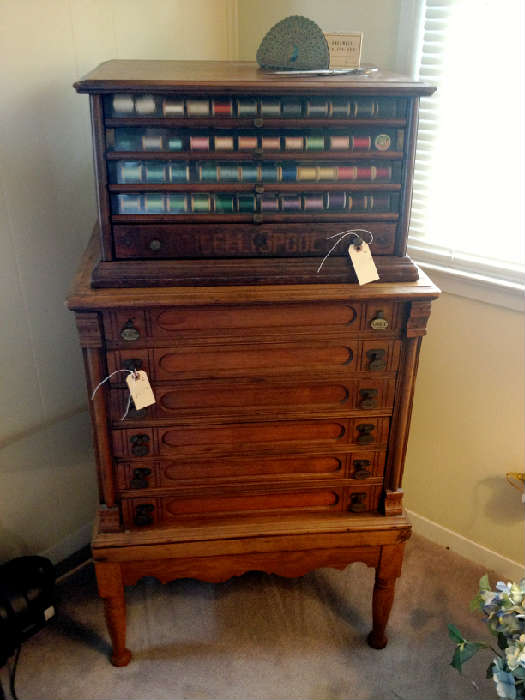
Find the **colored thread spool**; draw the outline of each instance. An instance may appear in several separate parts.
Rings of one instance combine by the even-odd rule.
[[[219,182],[239,182],[241,178],[240,167],[238,164],[226,164],[224,163],[219,165]]]
[[[218,167],[215,163],[211,162],[209,163],[204,163],[200,165],[198,170],[199,174],[199,179],[204,182],[218,182]]]
[[[281,112],[284,117],[302,117],[302,105],[300,102],[293,100],[288,100],[284,99],[281,104]]]
[[[214,207],[216,213],[232,213],[234,210],[234,195],[221,193],[214,195]]]
[[[119,214],[139,214],[143,213],[143,202],[142,195],[138,194],[118,194],[118,210]]]
[[[349,117],[350,111],[350,104],[348,100],[340,99],[335,99],[330,102],[330,116],[336,118],[345,118]]]
[[[273,194],[263,194],[261,198],[261,211],[279,211],[279,200],[277,195]]]
[[[179,136],[169,136],[167,139],[168,149],[172,151],[179,151],[183,150],[183,139]]]
[[[212,101],[212,111],[215,116],[232,116],[232,103],[231,99],[217,98],[216,100],[215,97]]]
[[[143,173],[142,162],[118,162],[117,173],[117,182],[120,184],[134,184],[142,182]]]
[[[312,193],[310,194],[304,194],[303,196],[304,210],[322,210],[324,207],[324,198],[322,193]]]
[[[346,209],[347,199],[345,192],[335,191],[337,192],[328,192],[326,195],[326,205],[328,209]]]
[[[391,144],[391,137],[387,134],[382,133],[375,136],[374,141],[374,147],[379,151],[386,151],[390,148]]]
[[[180,99],[171,99],[167,98],[163,100],[162,109],[163,115],[166,117],[184,117],[184,100]]]
[[[255,195],[241,193],[237,195],[237,199],[238,211],[241,213],[255,212],[256,200]]]
[[[315,166],[297,166],[297,181],[316,181],[318,176],[317,167]]]
[[[390,195],[387,193],[379,193],[379,192],[372,195],[368,195],[368,209],[373,209],[379,211],[385,211],[389,210],[391,206]]]
[[[261,146],[263,151],[280,151],[281,147],[281,141],[280,137],[270,136],[263,136],[261,140]]]
[[[375,173],[375,177],[372,179],[377,179],[390,180],[392,177],[392,166],[374,166]]]
[[[261,115],[269,117],[275,117],[280,116],[281,112],[281,104],[279,99],[262,98],[260,103]]]
[[[310,135],[305,137],[305,147],[307,151],[321,151],[325,149],[325,139],[324,135]]]
[[[205,213],[210,212],[211,206],[211,199],[210,194],[206,193],[192,193],[191,196],[191,208],[193,213]]]
[[[317,118],[327,117],[329,113],[329,105],[327,100],[318,98],[307,99],[306,106],[306,117]]]
[[[209,116],[210,112],[209,100],[199,99],[197,100],[186,100],[186,112],[188,117],[196,117]]]
[[[216,151],[233,151],[234,146],[233,143],[233,136],[214,136],[214,147]]]
[[[319,180],[324,181],[330,180],[335,181],[338,179],[338,168],[335,166],[317,166],[317,176]]]
[[[187,199],[186,194],[182,193],[174,193],[166,195],[166,209],[167,213],[172,214],[181,214],[187,212]]]
[[[297,182],[297,165],[294,163],[285,162],[279,166],[280,170],[280,179],[284,182]]]
[[[240,178],[242,182],[258,182],[260,178],[260,174],[259,167],[254,164],[243,164],[241,167],[241,176]]]
[[[255,150],[257,147],[257,136],[238,136],[237,142],[238,150]]]
[[[128,115],[134,113],[134,100],[133,96],[124,94],[114,94],[112,100],[112,109],[113,113],[120,114],[124,114]]]
[[[165,210],[165,196],[161,193],[147,193],[144,198],[144,209],[146,214],[152,214],[163,213]]]
[[[285,150],[290,151],[292,150],[297,151],[302,151],[304,148],[304,136],[285,136]]]
[[[260,166],[260,177],[262,182],[278,182],[281,178],[280,167],[274,164],[270,163],[262,163]]]
[[[280,196],[281,204],[281,208],[283,211],[296,210],[300,210],[302,207],[302,199],[300,194],[283,194]]]
[[[163,163],[159,163],[153,162],[151,163],[145,163],[145,179],[147,183],[164,183],[166,180],[166,165]]]
[[[352,150],[359,151],[369,151],[371,148],[371,136],[352,136],[351,141],[352,139]]]
[[[162,150],[163,144],[163,140],[161,135],[152,135],[146,134],[142,136],[142,150]]]
[[[190,150],[209,151],[210,147],[210,140],[208,136],[190,136]]]
[[[356,180],[358,177],[358,167],[354,166],[337,166],[338,174],[338,180]]]
[[[238,98],[237,101],[237,115],[240,117],[249,117],[257,115],[257,100],[254,98]]]
[[[330,150],[348,150],[350,147],[350,137],[345,135],[336,135],[338,136],[331,135],[329,138]]]
[[[374,116],[376,112],[377,105],[374,100],[361,99],[353,101],[353,118],[369,118]]]
[[[156,101],[153,95],[144,95],[142,96],[137,96],[135,99],[135,108],[136,114],[141,116],[154,114],[156,111]]]
[[[139,141],[138,135],[136,131],[124,129],[115,129],[115,150],[122,151],[132,151],[137,150],[137,148]]]
[[[372,176],[372,167],[370,166],[358,166],[357,170],[358,172],[358,178],[361,180],[369,180],[373,179]]]
[[[169,164],[169,181],[174,183],[183,182],[189,182],[190,178],[190,172],[188,163],[183,163],[175,162]]]

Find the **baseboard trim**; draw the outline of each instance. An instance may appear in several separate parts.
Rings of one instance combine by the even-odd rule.
[[[48,558],[55,565],[63,561],[89,544],[91,539],[93,523],[89,522],[84,525],[76,531],[55,545],[39,554],[44,557]]]
[[[518,581],[525,576],[523,565],[483,546],[427,518],[412,511],[407,511],[414,528],[414,532],[425,537],[435,543],[444,546],[466,558],[502,576],[507,580]],[[496,583],[491,580],[492,585]]]

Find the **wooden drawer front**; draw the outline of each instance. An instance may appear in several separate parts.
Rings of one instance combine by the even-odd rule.
[[[251,454],[262,451],[266,454],[274,454],[310,451],[314,447],[325,450],[331,446],[350,444],[368,450],[383,446],[387,441],[390,419],[386,417],[367,417],[363,418],[319,420],[302,420],[202,426],[197,427],[185,426],[162,428],[119,429],[113,431],[113,451],[116,458],[139,458],[160,456],[179,457],[182,453],[203,454],[209,456]]]
[[[367,411],[392,409],[395,386],[395,379],[375,380],[371,379],[325,382],[283,383],[253,379],[233,381],[218,380],[214,381],[189,380],[165,387],[158,385],[154,386],[156,403],[143,412],[139,420],[171,420],[189,411],[196,415],[220,415],[224,413],[239,413],[238,409],[248,409],[260,414],[268,410],[279,413],[305,413],[312,414],[325,411],[342,413],[358,410]],[[129,395],[128,390],[114,388],[111,393],[111,416],[114,421],[119,421],[124,414]],[[128,418],[136,419],[132,413]]]
[[[199,495],[153,497],[122,499],[122,511],[125,528],[135,528],[156,526],[196,517],[205,517],[211,515],[236,515],[256,512],[267,513],[286,513],[296,511],[306,512],[333,511],[346,511],[352,513],[372,512],[378,510],[381,487],[361,485],[354,488],[335,487],[280,491],[274,490],[263,493],[260,489],[251,493],[247,490],[211,494],[208,489]]]
[[[349,226],[347,222],[326,224],[318,223],[275,225],[232,224],[228,225],[201,224],[147,225],[142,224],[113,226],[116,257],[122,259],[185,259],[218,258],[285,257],[309,257],[321,259],[332,247],[336,240],[328,237],[350,228],[368,230],[373,236],[371,251],[373,255],[393,255],[397,224],[393,222],[356,222]],[[343,242],[330,253],[335,256],[347,256],[349,237],[346,246]],[[312,259],[312,266],[317,267],[316,261]],[[368,240],[367,234],[362,235]]]

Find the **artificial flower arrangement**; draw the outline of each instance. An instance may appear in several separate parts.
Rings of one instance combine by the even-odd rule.
[[[525,699],[525,578],[518,583],[511,582],[507,583],[498,582],[495,591],[490,590],[488,576],[484,575],[479,582],[479,592],[470,605],[472,611],[481,610],[485,616],[485,620],[491,632],[497,639],[497,649],[488,643],[467,641],[453,624],[449,624],[449,636],[457,643],[451,665],[461,673],[463,664],[471,658],[481,649],[491,649],[496,655],[491,662],[487,670],[487,678],[493,678],[499,698]]]

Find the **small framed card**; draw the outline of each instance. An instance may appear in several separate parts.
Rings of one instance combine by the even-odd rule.
[[[360,65],[361,51],[363,36],[363,32],[353,32],[351,33],[325,33],[324,35],[328,44],[330,55],[330,68],[358,68]]]

